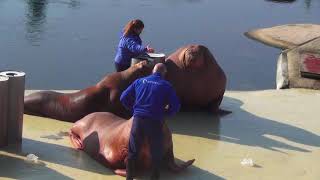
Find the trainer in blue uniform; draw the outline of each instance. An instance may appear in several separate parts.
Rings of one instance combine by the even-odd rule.
[[[133,20],[131,20],[125,27],[122,34],[119,42],[115,59],[115,67],[117,71],[117,72],[125,70],[129,68],[131,63],[131,58],[138,57],[136,56],[142,55],[148,52],[154,52],[154,49],[148,46],[144,47],[143,45],[142,47],[142,41],[140,37],[140,35],[144,28],[144,24],[141,20],[137,19]]]
[[[160,175],[159,172],[159,168],[163,155],[162,148],[163,150],[163,134],[162,130],[164,118],[167,115],[172,115],[179,111],[180,107],[180,103],[175,91],[170,83],[164,79],[165,74],[167,70],[164,64],[158,62],[153,69],[153,74],[136,80],[123,92],[120,98],[123,105],[128,109],[133,111],[133,122],[129,140],[129,142],[127,172],[127,179],[133,179],[132,173],[135,168],[135,163],[138,157],[141,145],[145,136],[147,138],[150,145],[150,151],[152,159],[152,168],[151,179],[158,179]]]

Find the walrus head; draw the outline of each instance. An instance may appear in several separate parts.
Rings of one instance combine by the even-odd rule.
[[[209,51],[205,46],[199,45],[192,45],[187,47],[180,53],[179,58],[180,62],[182,62],[183,68],[186,69],[195,70],[199,70],[204,68],[207,67],[208,63],[208,60],[211,60]]]

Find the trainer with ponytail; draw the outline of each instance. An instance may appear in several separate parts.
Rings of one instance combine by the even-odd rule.
[[[119,42],[115,59],[115,67],[117,72],[122,71],[123,71],[129,68],[131,63],[131,58],[138,57],[136,56],[142,55],[148,52],[154,52],[154,49],[148,46],[144,46],[142,45],[142,41],[140,37],[140,35],[144,28],[144,23],[140,20],[138,18],[127,23],[124,29]]]

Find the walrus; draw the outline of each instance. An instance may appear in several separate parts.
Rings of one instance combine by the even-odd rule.
[[[99,82],[95,85],[73,93],[62,93],[51,91],[44,91],[36,92],[25,97],[24,108],[26,114],[34,115],[52,118],[65,121],[73,122],[93,112],[111,112],[123,118],[128,118],[132,116],[131,112],[127,111],[122,105],[119,99],[121,94],[134,80],[151,74],[152,68],[145,60],[121,72],[115,72],[107,75]],[[226,77],[224,72],[218,64],[209,50],[205,46],[199,45],[188,45],[179,49],[169,56],[165,61],[168,71],[165,78],[170,82],[176,91],[181,103],[181,109],[189,111],[200,110],[207,110],[211,112],[217,113],[225,92],[226,84]]]
[[[75,123],[71,129],[69,135],[71,141],[74,148],[85,151],[88,154],[93,158],[107,167],[113,170],[114,173],[121,176],[126,176],[126,165],[127,161],[129,137],[133,118],[128,120],[120,117],[108,112],[95,112],[84,117]],[[164,155],[162,164],[170,170],[174,172],[180,172],[195,162],[195,159],[190,160],[179,165],[176,164],[174,158],[173,149],[172,134],[168,127],[164,123],[163,130],[164,137],[163,140],[163,149]],[[145,139],[140,151],[136,166],[136,170],[135,174],[138,175],[151,168],[151,156],[149,152],[149,145],[147,139]]]
[[[224,72],[217,62],[214,57],[209,50],[209,49],[204,46],[200,45],[189,45],[180,48],[173,53],[167,58],[165,63],[168,70],[166,78],[169,82],[171,82],[176,91],[176,92],[180,99],[182,106],[182,110],[209,110],[207,111],[218,113],[220,104],[221,104],[226,87],[226,76]],[[228,111],[224,111],[221,113],[225,113]]]
[[[105,76],[102,80],[95,85],[73,93],[63,93],[52,91],[41,91],[33,93],[25,97],[24,102],[24,112],[27,114],[51,118],[64,121],[73,122],[93,112],[112,112],[117,115],[126,118],[130,117],[130,113],[123,107],[119,99],[122,92],[136,79],[147,75],[151,73],[152,69],[149,65],[148,67],[146,60],[131,67],[125,71],[119,72],[115,72]]]

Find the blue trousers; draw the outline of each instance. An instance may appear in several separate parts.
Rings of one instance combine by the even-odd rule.
[[[140,150],[142,144],[144,140],[146,137],[150,146],[150,153],[151,155],[153,168],[159,168],[161,164],[161,162],[163,155],[163,131],[162,133],[163,122],[160,120],[156,120],[148,118],[137,117],[135,116],[133,120],[132,128],[130,133],[129,144],[128,159],[131,160],[137,160]]]

